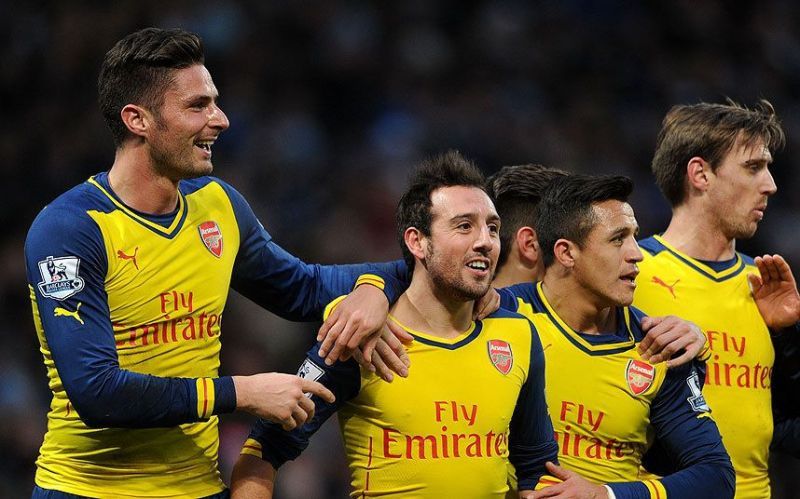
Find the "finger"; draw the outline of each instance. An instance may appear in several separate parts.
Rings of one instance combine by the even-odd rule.
[[[335,397],[333,393],[327,388],[319,382],[308,379],[302,379],[301,390],[306,393],[310,393],[318,396],[329,403],[333,403],[335,401]]]
[[[353,353],[353,357],[360,366],[365,369],[371,372],[375,372],[375,368],[371,362],[367,361],[363,353],[360,349],[356,349]]]
[[[344,354],[349,339],[352,334],[352,326],[348,320],[337,337],[325,359],[326,365],[331,365]]]
[[[554,476],[562,480],[567,480],[572,476],[572,472],[561,467],[553,463],[548,461],[546,465],[547,470]]]
[[[281,425],[282,428],[286,431],[290,431],[297,427],[297,424],[295,420],[291,416],[289,417],[278,421]]]
[[[381,335],[373,335],[367,339],[360,349],[356,348],[355,351],[362,351],[365,359],[372,359],[374,350],[376,345],[381,339]]]
[[[685,335],[681,335],[676,337],[666,345],[658,352],[651,354],[648,361],[652,364],[658,364],[658,363],[670,360],[674,354],[684,349],[693,342],[692,338]],[[695,350],[699,351],[699,347]]]
[[[414,341],[414,337],[400,325],[393,321],[391,319],[385,323],[389,330],[400,342],[408,344]]]
[[[394,378],[394,374],[392,370],[384,361],[379,355],[375,354],[372,358],[372,363],[375,373],[382,378],[385,382],[391,383]]]
[[[298,406],[305,412],[307,416],[307,420],[311,420],[314,416],[315,412],[315,405],[311,398],[306,396],[302,396],[298,401]]]
[[[755,294],[763,285],[762,278],[752,273],[747,274],[747,279],[748,283],[751,293]]]
[[[346,327],[346,321],[338,320],[331,326],[322,340],[322,342],[319,348],[319,354],[321,358],[326,359],[341,332]]]
[[[330,329],[337,323],[339,315],[339,310],[337,306],[329,315],[327,319],[323,323],[318,332],[317,339],[318,342],[326,338],[329,333]]]
[[[668,369],[680,366],[689,362],[696,357],[699,350],[695,351],[691,350],[687,348],[684,353],[676,357],[666,360],[665,364]]]
[[[376,345],[376,353],[372,358],[373,363],[381,362],[386,369],[396,372],[399,376],[408,377],[408,368],[405,360],[398,354],[396,350],[392,349],[386,342],[382,340]],[[400,350],[407,360],[407,355],[401,343]],[[376,370],[379,368],[376,364]]]
[[[766,255],[765,260],[766,266],[769,272],[769,278],[771,282],[779,282],[780,278],[780,274],[778,269],[778,265],[774,257],[770,255]]]
[[[780,255],[774,255],[775,262],[778,269],[780,280],[782,281],[791,283],[796,288],[796,283],[791,268],[784,258]]]
[[[313,416],[313,403],[312,408],[311,415],[302,407],[298,404],[293,408],[292,413],[292,419],[297,427],[303,426],[302,425]],[[309,399],[305,397],[301,397],[302,399],[309,400]]]
[[[640,343],[638,350],[642,356],[649,356],[659,352],[666,343],[665,343],[669,338],[662,337],[670,332],[670,324],[663,321],[663,318],[655,318],[654,323],[647,332],[645,336]]]

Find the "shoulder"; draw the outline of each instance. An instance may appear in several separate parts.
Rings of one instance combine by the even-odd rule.
[[[99,212],[108,213],[116,209],[112,202],[93,185],[88,182],[84,182],[64,193],[43,208],[34,220],[29,230],[26,240],[26,249],[31,244],[59,239],[80,239],[86,236],[94,237],[99,234],[96,223],[88,213],[93,212]]]
[[[662,252],[666,250],[667,248],[653,236],[647,238],[639,240],[638,243],[640,248],[645,252],[651,256],[655,256]]]

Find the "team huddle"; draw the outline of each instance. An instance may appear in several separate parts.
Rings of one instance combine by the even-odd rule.
[[[418,164],[395,212],[403,261],[341,266],[308,265],[277,246],[240,193],[211,174],[212,144],[229,125],[204,60],[201,39],[185,31],[148,28],[125,37],[106,54],[98,82],[101,108],[118,147],[113,166],[50,203],[33,222],[24,248],[35,323],[53,397],[37,467],[33,498],[109,497],[272,498],[278,467],[300,455],[323,423],[337,413],[352,479],[352,496],[427,497],[770,498],[769,447],[797,452],[800,421],[791,411],[773,415],[774,338],[797,345],[800,295],[788,264],[778,254],[752,258],[736,252],[736,239],[752,238],[777,187],[769,170],[773,152],[784,146],[784,132],[770,103],[761,100],[752,110],[734,103],[677,105],[665,117],[651,164],[656,182],[673,210],[665,231],[643,239],[629,198],[634,186],[628,177],[577,174],[539,165],[506,166],[486,180],[474,163],[452,150]],[[223,310],[229,288],[288,320],[326,320],[297,375],[219,376]],[[218,470],[218,414],[243,410],[258,417],[234,470],[229,491]]]

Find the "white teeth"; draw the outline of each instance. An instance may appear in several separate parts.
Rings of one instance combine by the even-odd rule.
[[[477,269],[480,270],[484,270],[488,267],[487,266],[485,262],[471,262],[467,265],[471,268]]]

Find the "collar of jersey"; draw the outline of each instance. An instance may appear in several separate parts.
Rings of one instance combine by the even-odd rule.
[[[390,314],[388,318],[401,327],[414,337],[415,341],[428,345],[451,350],[454,350],[468,344],[478,337],[482,329],[482,322],[478,321],[473,321],[468,329],[454,338],[448,339],[424,333],[410,328],[398,321],[395,317]]]
[[[178,209],[171,223],[166,227],[156,222],[149,219],[143,214],[132,209],[123,203],[113,192],[110,188],[106,188],[101,182],[99,176],[93,176],[87,181],[99,190],[122,212],[134,221],[155,233],[171,240],[179,231],[187,215],[187,204],[184,196],[182,192],[178,191]]]
[[[574,330],[561,319],[548,301],[542,290],[542,282],[537,282],[536,290],[540,312],[545,313],[551,322],[574,346],[590,355],[604,355],[618,353],[629,350],[635,346],[635,338],[631,328],[631,315],[628,307],[617,308],[618,324],[618,334],[585,334]]]
[[[652,237],[660,244],[673,256],[685,264],[705,277],[716,282],[720,282],[734,277],[743,271],[747,265],[739,253],[735,253],[735,258],[732,259],[728,267],[720,270],[716,270],[702,261],[693,258],[681,252],[669,244],[659,234]]]

